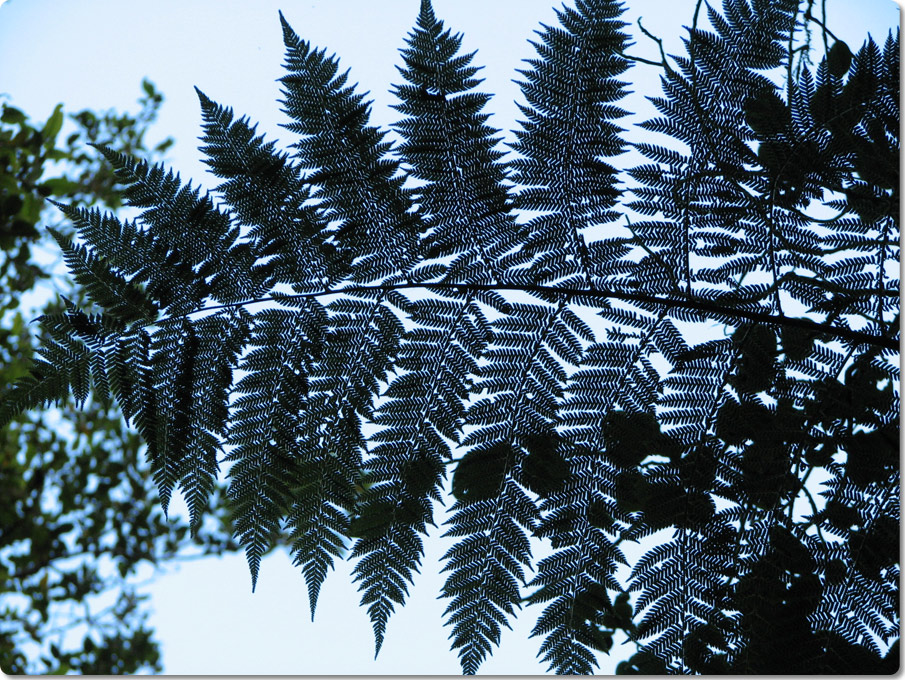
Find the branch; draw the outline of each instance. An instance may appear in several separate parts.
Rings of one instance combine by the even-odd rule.
[[[657,62],[652,60],[627,54],[623,52],[619,54],[627,59],[638,62],[665,68],[669,71],[669,67],[663,46],[662,39],[655,36],[645,29],[641,23],[641,16],[637,21],[639,28],[643,34],[657,43],[660,51],[661,61]]]
[[[817,19],[811,12],[811,7],[809,6],[805,14],[805,19],[811,21],[821,27],[825,35],[829,35],[835,41],[840,43],[840,39],[826,26],[825,22]]]
[[[652,34],[646,29],[643,26],[641,22],[641,18],[639,15],[637,22],[639,28],[645,36],[646,36],[657,43],[661,56],[662,64],[667,67],[667,61],[665,52],[663,47],[663,43],[662,39]]]
[[[522,285],[484,284],[430,283],[426,282],[385,285],[354,285],[339,289],[288,295],[278,295],[208,307],[177,315],[153,322],[145,322],[140,325],[157,325],[167,320],[259,303],[305,299],[333,295],[398,291],[404,290],[453,291],[465,293],[502,291],[536,293],[542,295],[564,295],[582,298],[603,299],[612,299],[656,305],[664,305],[668,309],[684,309],[768,324],[799,328],[816,333],[828,334],[841,340],[847,340],[856,344],[868,344],[896,351],[899,349],[899,340],[886,336],[880,336],[809,319],[729,307],[695,297],[672,298],[636,292],[593,290],[526,284]]]
[[[637,62],[655,66],[662,67],[666,66],[666,64],[662,62],[658,62],[641,57],[630,55],[621,51],[619,55],[626,59]]]

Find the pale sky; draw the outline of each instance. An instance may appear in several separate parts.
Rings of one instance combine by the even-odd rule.
[[[134,110],[142,78],[149,77],[166,99],[149,139],[176,138],[168,161],[183,177],[213,187],[196,149],[201,122],[194,85],[213,99],[261,123],[258,130],[289,144],[293,135],[277,126],[285,120],[277,103],[283,51],[278,9],[301,37],[336,53],[351,76],[374,100],[371,122],[385,127],[396,119],[388,86],[401,80],[394,66],[402,63],[398,51],[417,16],[419,0],[282,0],[131,0],[8,0],[0,9],[0,91],[36,121],[44,120],[59,101],[71,112],[84,108]],[[351,564],[340,564],[323,586],[315,622],[311,622],[303,578],[283,551],[264,560],[256,593],[252,595],[244,554],[172,567],[149,588],[154,612],[150,622],[163,644],[164,669],[168,674],[460,674],[457,656],[448,650],[448,630],[441,625],[445,602],[436,598],[443,580],[436,563],[447,547],[437,538],[427,541],[427,553],[408,604],[391,619],[381,656],[374,662],[371,626],[348,575]],[[464,33],[464,50],[479,50],[474,63],[485,66],[481,91],[493,94],[491,124],[507,132],[516,125],[516,69],[535,52],[526,42],[540,22],[555,23],[552,0],[434,0],[435,13],[453,30]],[[830,27],[856,50],[870,30],[881,45],[889,29],[899,24],[898,6],[890,0],[828,0]],[[527,637],[541,609],[527,608],[503,636],[501,647],[481,667],[482,674],[533,675],[547,670],[535,658],[541,639]],[[695,0],[627,0],[629,22],[641,16],[646,29],[663,38],[668,54],[681,51],[682,26],[690,23]],[[629,74],[643,93],[656,95],[657,68],[638,64]],[[612,673],[616,663],[632,653],[632,646],[619,647],[621,632],[611,657],[600,655],[601,673]],[[656,45],[641,36],[630,53],[657,60]]]

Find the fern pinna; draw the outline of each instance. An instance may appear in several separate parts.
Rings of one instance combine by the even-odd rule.
[[[656,116],[641,124],[644,140],[630,145],[623,135],[630,43],[618,1],[580,0],[557,12],[559,26],[543,26],[521,79],[524,118],[506,161],[498,131],[488,125],[475,61],[424,0],[402,56],[396,145],[369,123],[369,106],[333,58],[299,38],[281,16],[286,53],[282,105],[297,141],[284,153],[241,118],[198,91],[204,123],[201,149],[219,183],[212,195],[183,184],[173,173],[103,149],[139,214],[134,221],[61,204],[77,231],[76,243],[55,234],[70,270],[98,307],[42,318],[47,340],[32,373],[4,393],[0,420],[66,395],[112,397],[144,438],[163,504],[180,488],[196,526],[223,462],[228,463],[230,502],[255,584],[262,555],[284,541],[304,574],[314,612],[321,584],[335,560],[349,554],[379,650],[394,608],[404,605],[436,507],[451,492],[445,618],[465,673],[476,672],[522,604],[541,605],[535,629],[544,661],[558,673],[591,673],[618,633],[638,647],[619,672],[889,672],[898,664],[898,32],[879,47],[870,37],[855,54],[795,0],[724,0],[722,12],[699,4],[683,55],[663,56]],[[814,69],[807,59],[811,29],[823,35],[825,55]],[[620,173],[616,159],[632,147],[643,163]],[[549,540],[550,554],[534,565],[532,541]]]

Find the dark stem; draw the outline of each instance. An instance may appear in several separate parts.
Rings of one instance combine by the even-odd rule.
[[[663,62],[659,62],[653,61],[648,59],[627,54],[621,51],[619,55],[626,59],[633,61],[647,64],[660,67],[664,67],[668,65]]]
[[[805,18],[820,26],[823,32],[823,37],[825,50],[828,54],[828,46],[826,38],[827,34],[835,41],[840,43],[840,39],[826,26],[825,22],[817,19],[813,14],[810,7],[809,7],[807,12]],[[823,0],[822,11],[825,17],[826,10],[825,7],[825,0]]]
[[[156,325],[170,319],[266,302],[281,302],[333,295],[364,293],[385,293],[395,290],[455,291],[464,293],[505,291],[536,293],[541,295],[566,296],[581,298],[610,299],[659,305],[665,305],[667,309],[684,309],[758,322],[799,328],[813,332],[826,334],[858,344],[868,344],[896,351],[900,348],[898,340],[887,336],[880,336],[809,319],[729,307],[694,297],[668,298],[643,293],[605,290],[592,290],[538,285],[470,284],[438,283],[407,283],[388,285],[359,285],[310,293],[287,295],[277,295],[239,302],[212,306],[159,320],[145,325]]]
[[[665,51],[664,51],[662,39],[652,34],[646,29],[643,26],[641,22],[641,17],[639,16],[637,23],[643,34],[657,43],[660,52],[662,63],[664,67],[668,67]]]

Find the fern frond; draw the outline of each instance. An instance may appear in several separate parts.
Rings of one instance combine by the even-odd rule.
[[[520,72],[525,79],[519,83],[527,104],[520,107],[526,119],[515,134],[518,141],[511,148],[521,156],[512,162],[512,179],[521,187],[514,202],[517,208],[547,213],[529,221],[525,252],[535,257],[529,269],[532,282],[594,287],[594,278],[608,274],[602,261],[591,262],[583,229],[615,221],[616,215],[612,210],[619,193],[616,184],[616,170],[605,160],[621,154],[625,145],[613,121],[627,113],[615,105],[626,92],[618,77],[628,69],[628,62],[620,54],[629,40],[620,21],[621,5],[609,0],[578,0],[575,9],[565,8],[556,12],[562,28],[545,27],[535,48],[539,58],[527,61],[531,68]]]
[[[505,172],[499,160],[503,154],[494,148],[499,141],[498,131],[486,124],[487,116],[481,113],[490,96],[472,92],[481,81],[474,77],[479,69],[471,65],[474,54],[459,55],[462,35],[452,35],[435,16],[429,0],[423,0],[416,26],[407,39],[407,48],[402,50],[405,67],[399,69],[408,84],[396,87],[395,92],[401,103],[393,107],[405,116],[394,126],[405,140],[397,151],[403,161],[411,167],[411,176],[425,183],[417,189],[417,200],[428,224],[423,246],[428,259],[468,253],[473,255],[467,267],[450,266],[450,275],[456,274],[453,280],[486,283],[502,279],[499,257],[521,242],[521,234],[509,207],[508,191],[503,183]]]
[[[89,244],[98,257],[103,260],[133,286],[145,284],[144,294],[160,308],[187,311],[197,307],[207,294],[207,286],[186,263],[177,257],[163,257],[151,234],[133,222],[121,221],[111,214],[105,214],[96,209],[88,209],[72,205],[54,203],[72,222],[85,244]]]
[[[127,322],[155,319],[158,309],[147,299],[141,289],[127,281],[87,247],[73,243],[51,227],[47,229],[59,245],[67,265],[76,281],[86,289],[95,303],[103,307],[111,314]]]
[[[288,74],[282,77],[284,111],[294,122],[284,126],[303,138],[293,145],[300,166],[312,173],[305,179],[314,186],[312,195],[339,225],[333,231],[331,240],[345,268],[343,273],[358,283],[399,277],[399,272],[407,272],[420,258],[419,246],[420,220],[411,210],[411,197],[402,187],[403,178],[396,175],[400,163],[387,156],[391,145],[382,141],[385,133],[369,125],[369,104],[347,84],[348,73],[337,76],[339,65],[336,59],[314,49],[293,31],[281,14]],[[373,250],[374,243],[382,244],[379,249]]]
[[[304,439],[310,462],[305,466],[303,479],[294,495],[289,518],[295,560],[302,565],[308,585],[313,612],[320,586],[335,557],[344,553],[356,502],[355,486],[359,483],[365,444],[361,431],[362,421],[372,419],[373,401],[379,389],[379,383],[393,362],[401,335],[401,323],[389,303],[395,298],[376,291],[368,295],[363,294],[338,297],[323,307],[313,302],[309,308],[313,327],[309,333],[320,334],[323,350],[309,370],[308,407],[303,416]]]
[[[477,401],[466,411],[464,446],[473,447],[458,463],[452,485],[456,500],[447,535],[464,536],[462,551],[454,548],[447,552],[445,569],[452,572],[442,593],[453,600],[445,611],[453,628],[453,647],[458,649],[464,673],[474,673],[492,646],[499,644],[500,624],[505,624],[520,601],[518,582],[524,582],[522,566],[531,558],[525,530],[533,530],[539,511],[524,489],[543,495],[555,493],[565,480],[564,464],[555,449],[556,412],[566,378],[561,362],[578,363],[583,347],[569,326],[581,328],[572,315],[566,315],[567,301],[561,298],[556,304],[511,303],[511,314],[491,323],[492,339],[486,354],[487,363],[479,368],[474,390],[486,390],[491,396]],[[491,580],[500,584],[484,598],[475,597],[472,591]]]
[[[0,412],[0,427],[4,427],[18,415],[30,409],[51,404],[65,399],[73,392],[78,395],[85,394],[82,385],[89,385],[88,364],[81,354],[52,344],[42,351],[46,359],[36,359],[30,373],[3,390]]]
[[[522,77],[523,117],[511,162],[504,162],[471,55],[424,1],[403,49],[396,148],[370,122],[370,105],[331,56],[300,39],[281,16],[287,73],[281,80],[288,129],[299,136],[290,153],[279,152],[250,122],[198,92],[204,123],[202,150],[217,181],[216,199],[165,169],[103,149],[139,216],[133,222],[74,206],[58,206],[78,232],[72,240],[52,231],[75,278],[104,313],[87,313],[72,303],[41,319],[42,345],[32,374],[2,392],[0,426],[25,409],[64,398],[114,400],[144,439],[164,509],[178,487],[198,527],[225,451],[234,524],[256,587],[262,557],[284,540],[306,580],[312,617],[324,579],[337,560],[348,555],[380,651],[393,610],[405,604],[452,463],[445,619],[465,673],[476,673],[523,602],[544,605],[532,634],[542,638],[539,656],[557,673],[591,673],[622,632],[640,649],[616,671],[716,673],[889,669],[897,658],[899,471],[899,34],[852,52],[823,25],[824,59],[813,69],[807,57],[811,13],[794,0],[725,0],[721,10],[701,5],[681,54],[665,57],[655,116],[641,125],[643,163],[620,177],[612,162],[627,147],[620,134],[628,39],[616,0],[579,0],[558,12],[559,26],[543,26]],[[615,575],[627,563],[627,544],[651,540],[623,583]],[[523,598],[534,538],[550,543]]]
[[[450,295],[411,301],[405,308],[408,317],[418,325],[403,336],[396,362],[399,371],[381,397],[388,399],[374,412],[374,423],[383,429],[370,438],[376,443],[365,463],[364,479],[368,485],[360,499],[353,531],[363,532],[351,555],[361,558],[354,571],[374,626],[377,651],[381,646],[388,619],[396,605],[404,605],[407,587],[419,565],[423,548],[420,536],[433,521],[432,502],[440,499],[442,481],[445,477],[444,462],[451,457],[450,444],[458,439],[465,415],[464,404],[468,396],[467,383],[461,377],[475,374],[489,335],[483,311],[471,296]]]
[[[303,437],[301,418],[307,395],[307,375],[312,359],[312,339],[306,335],[302,315],[283,310],[266,310],[255,316],[249,339],[250,349],[242,358],[238,369],[248,372],[236,384],[237,398],[232,408],[227,440],[234,447],[224,460],[231,462],[229,494],[234,504],[235,532],[245,549],[251,573],[253,591],[256,585],[261,558],[272,546],[279,535],[283,518],[287,511],[304,456],[300,444]]]
[[[567,458],[571,469],[565,488],[545,499],[540,508],[544,516],[535,533],[542,538],[549,538],[556,553],[538,563],[537,574],[528,586],[539,588],[528,599],[529,604],[549,602],[532,631],[532,636],[546,636],[539,652],[552,671],[562,674],[590,674],[598,664],[594,651],[610,652],[613,642],[614,628],[618,625],[630,626],[630,621],[615,619],[610,592],[622,590],[614,575],[619,564],[626,564],[625,558],[608,533],[615,530],[613,516],[619,514],[611,500],[613,474],[594,453],[577,451]]]
[[[254,297],[275,282],[288,283],[298,292],[322,290],[331,282],[327,274],[333,248],[324,238],[326,222],[313,206],[306,204],[310,197],[310,188],[301,175],[301,170],[290,162],[287,154],[274,151],[274,142],[265,142],[263,136],[255,136],[255,129],[246,118],[235,120],[232,111],[215,103],[196,88],[201,105],[204,124],[201,149],[208,157],[206,162],[215,176],[224,180],[216,189],[230,206],[239,222],[248,229],[246,236],[252,248],[252,276],[260,287],[249,290],[246,296]]]
[[[210,198],[188,185],[183,186],[178,176],[160,165],[151,166],[105,147],[97,147],[113,167],[119,180],[126,185],[124,195],[127,205],[143,209],[140,217],[153,243],[152,260],[169,260],[178,266],[190,268],[196,274],[200,290],[221,302],[233,302],[251,297],[255,288],[251,275],[253,262],[249,250],[236,243],[240,233],[228,214],[219,210]],[[193,302],[197,308],[204,298],[197,297]]]
[[[173,488],[179,481],[186,457],[191,453],[189,448],[193,434],[191,425],[193,404],[192,395],[194,365],[197,360],[198,339],[191,322],[183,318],[163,325],[152,337],[150,360],[155,382],[154,389],[157,394],[155,401],[156,411],[154,438],[154,446],[148,448],[153,477],[158,489],[164,511],[168,508]]]

